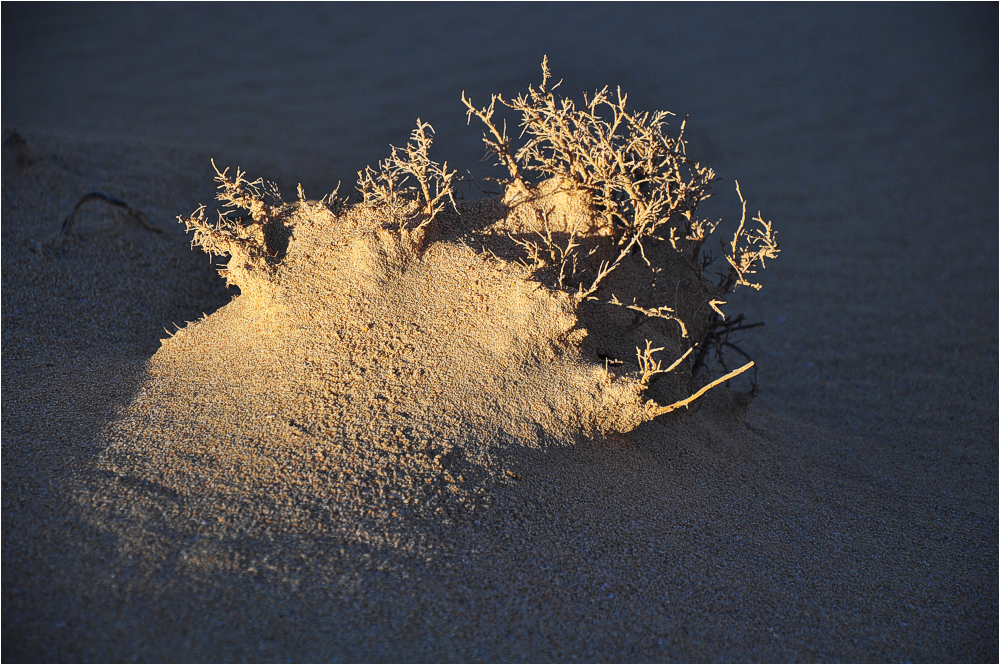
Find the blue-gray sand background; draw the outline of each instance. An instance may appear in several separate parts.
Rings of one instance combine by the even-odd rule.
[[[990,4],[386,4],[4,4],[2,8],[2,130],[76,139],[126,139],[205,152],[219,163],[276,181],[290,198],[299,182],[310,198],[353,191],[356,172],[405,142],[418,116],[437,130],[432,157],[475,175],[500,175],[483,157],[480,128],[467,125],[460,93],[485,106],[494,91],[510,98],[539,82],[543,54],[567,96],[620,85],[633,109],[668,110],[687,120],[688,153],[724,176],[707,210],[732,222],[739,210],[733,182],[738,180],[751,209],[774,221],[783,253],[764,276],[761,293],[740,293],[733,306],[768,324],[745,342],[759,364],[760,393],[747,418],[766,442],[752,467],[737,474],[725,461],[676,474],[680,512],[651,587],[632,591],[645,599],[641,620],[607,599],[597,583],[566,596],[591,634],[590,641],[560,641],[543,602],[478,604],[466,583],[487,561],[438,570],[444,602],[470,607],[467,624],[455,625],[452,612],[430,610],[411,636],[341,635],[335,627],[348,606],[277,603],[287,613],[268,624],[277,656],[300,660],[995,661],[998,655],[998,374],[998,7]],[[100,632],[66,638],[59,614],[84,602],[72,591],[25,583],[17,542],[4,539],[4,659],[255,659],[226,627],[207,639],[102,652]],[[4,525],[14,525],[18,465],[7,463],[18,438],[18,395],[29,383],[6,345],[3,357]],[[177,215],[211,201],[213,172],[207,160],[190,199],[177,201]],[[510,579],[510,595],[544,599],[542,578],[525,569]],[[172,618],[146,606],[123,609],[169,632]],[[600,583],[602,564],[580,551],[579,562]],[[12,290],[4,274],[4,332]],[[401,581],[401,598],[425,587]]]

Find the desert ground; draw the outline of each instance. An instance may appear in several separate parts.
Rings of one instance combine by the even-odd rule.
[[[2,9],[2,656],[5,661],[914,661],[993,662],[998,657],[998,116],[997,5],[207,5],[5,5]],[[762,290],[737,290],[727,307],[765,325],[747,332],[739,345],[754,358],[758,394],[748,405],[745,382],[715,389],[689,408],[629,426],[595,426],[590,401],[566,398],[596,375],[535,343],[549,329],[572,336],[572,322],[550,297],[484,270],[458,237],[430,236],[426,261],[383,273],[324,252],[288,260],[282,308],[227,284],[176,218],[215,202],[214,164],[274,181],[287,200],[354,193],[357,172],[405,142],[418,117],[435,127],[433,155],[490,189],[480,127],[467,125],[462,92],[481,105],[496,91],[510,98],[538,81],[544,54],[567,97],[619,85],[634,109],[669,110],[686,123],[688,153],[723,176],[705,210],[732,225],[740,213],[734,182],[777,231],[782,253],[761,275]],[[81,195],[100,190],[140,210],[156,233],[101,200],[82,205],[67,237],[59,228]],[[295,241],[326,247],[325,226],[303,218]],[[358,274],[368,286],[347,300]]]

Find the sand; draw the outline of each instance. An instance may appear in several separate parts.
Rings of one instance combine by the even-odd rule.
[[[361,9],[321,8],[321,15],[198,9],[177,17],[126,7],[116,24],[158,32],[127,59],[134,37],[118,37],[98,9],[59,10],[44,18],[4,6],[2,308],[3,656],[5,660],[270,660],[984,661],[997,655],[997,290],[995,38],[970,27],[996,21],[995,9],[759,9],[731,17],[721,10],[658,8],[653,19],[596,6],[565,16],[554,9],[502,10],[486,28],[477,9],[406,11],[375,21]],[[738,389],[714,389],[693,408],[644,423],[608,423],[600,379],[575,351],[573,312],[517,275],[484,259],[457,221],[430,238],[424,254],[406,266],[370,260],[372,247],[305,205],[276,292],[235,295],[175,220],[214,198],[210,158],[277,181],[290,201],[299,182],[317,198],[404,140],[417,114],[439,129],[434,154],[454,165],[476,168],[478,130],[465,127],[458,96],[534,83],[544,49],[569,93],[620,82],[638,105],[690,113],[691,145],[774,221],[783,250],[758,293],[740,292],[730,306],[768,324],[741,343],[757,360],[760,393],[748,408]],[[81,207],[73,239],[54,238],[77,198],[95,189],[126,200],[162,231],[153,234],[98,200]],[[392,76],[356,57],[374,42],[411,55],[417,71]],[[183,61],[157,55],[167,42],[212,50],[220,62],[184,77]],[[275,46],[261,50],[202,38],[236,20],[249,37],[269,36]],[[596,24],[651,40],[625,50],[592,40]],[[282,77],[285,58],[340,83],[316,90],[306,76]],[[731,219],[738,202],[720,186],[717,213]],[[654,39],[667,20],[687,27],[671,43]],[[470,80],[449,48],[482,63]],[[267,124],[282,108],[295,117],[280,133]],[[250,91],[243,76],[257,69],[263,82]],[[671,66],[682,53],[700,66]]]

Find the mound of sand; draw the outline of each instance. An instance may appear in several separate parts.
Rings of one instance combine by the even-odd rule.
[[[602,303],[587,304],[566,291],[544,287],[516,255],[515,233],[527,233],[538,209],[549,219],[599,235],[602,229],[591,211],[563,189],[543,185],[531,199],[516,204],[494,199],[463,203],[428,226],[407,228],[402,213],[336,201],[248,202],[252,219],[228,228],[202,226],[195,239],[211,251],[232,255],[222,274],[241,294],[216,312],[177,331],[154,355],[138,396],[109,428],[110,445],[101,467],[183,504],[197,503],[197,517],[232,535],[276,531],[315,535],[335,531],[372,545],[410,548],[427,538],[418,525],[447,525],[489,503],[496,487],[515,481],[522,451],[573,445],[582,439],[626,433],[655,416],[658,406],[639,379],[635,359],[609,368],[608,358],[622,358],[649,336],[671,348],[679,344],[677,324],[663,319],[636,331],[628,311]],[[636,293],[647,276],[624,269],[612,286]],[[668,375],[655,391],[668,397],[686,389],[683,377]],[[184,510],[160,511],[175,530],[194,513]]]

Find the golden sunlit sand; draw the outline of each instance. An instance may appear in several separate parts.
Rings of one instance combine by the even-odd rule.
[[[335,195],[285,204],[274,185],[217,169],[218,196],[227,212],[213,224],[202,209],[183,220],[198,246],[229,259],[220,273],[241,293],[231,303],[164,340],[134,401],[108,431],[113,442],[101,467],[202,506],[198,513],[223,534],[245,536],[261,529],[308,534],[335,532],[378,546],[411,547],[427,538],[420,525],[441,529],[491,503],[495,490],[516,480],[528,450],[535,451],[630,433],[643,423],[688,406],[703,394],[753,366],[692,382],[695,353],[725,321],[718,310],[727,291],[763,265],[744,247],[765,240],[769,258],[778,255],[769,224],[761,237],[748,232],[745,211],[731,243],[732,267],[717,278],[701,269],[699,249],[715,227],[697,218],[697,203],[706,197],[715,174],[685,157],[683,142],[664,133],[666,116],[630,115],[623,102],[599,96],[580,114],[563,104],[561,112],[544,85],[515,107],[543,123],[575,123],[576,134],[539,129],[539,144],[581,151],[559,157],[511,155],[497,143],[498,158],[511,165],[513,179],[503,198],[454,203],[448,169],[428,157],[433,129],[420,121],[409,143],[378,168],[361,172],[362,203],[351,204]],[[535,186],[526,183],[521,173],[534,169],[557,174]],[[291,508],[262,516],[254,507],[276,503]],[[604,103],[621,130],[599,118]],[[490,110],[479,115],[497,137]],[[675,360],[665,363],[654,355],[667,349]],[[669,294],[672,307],[656,302]]]

